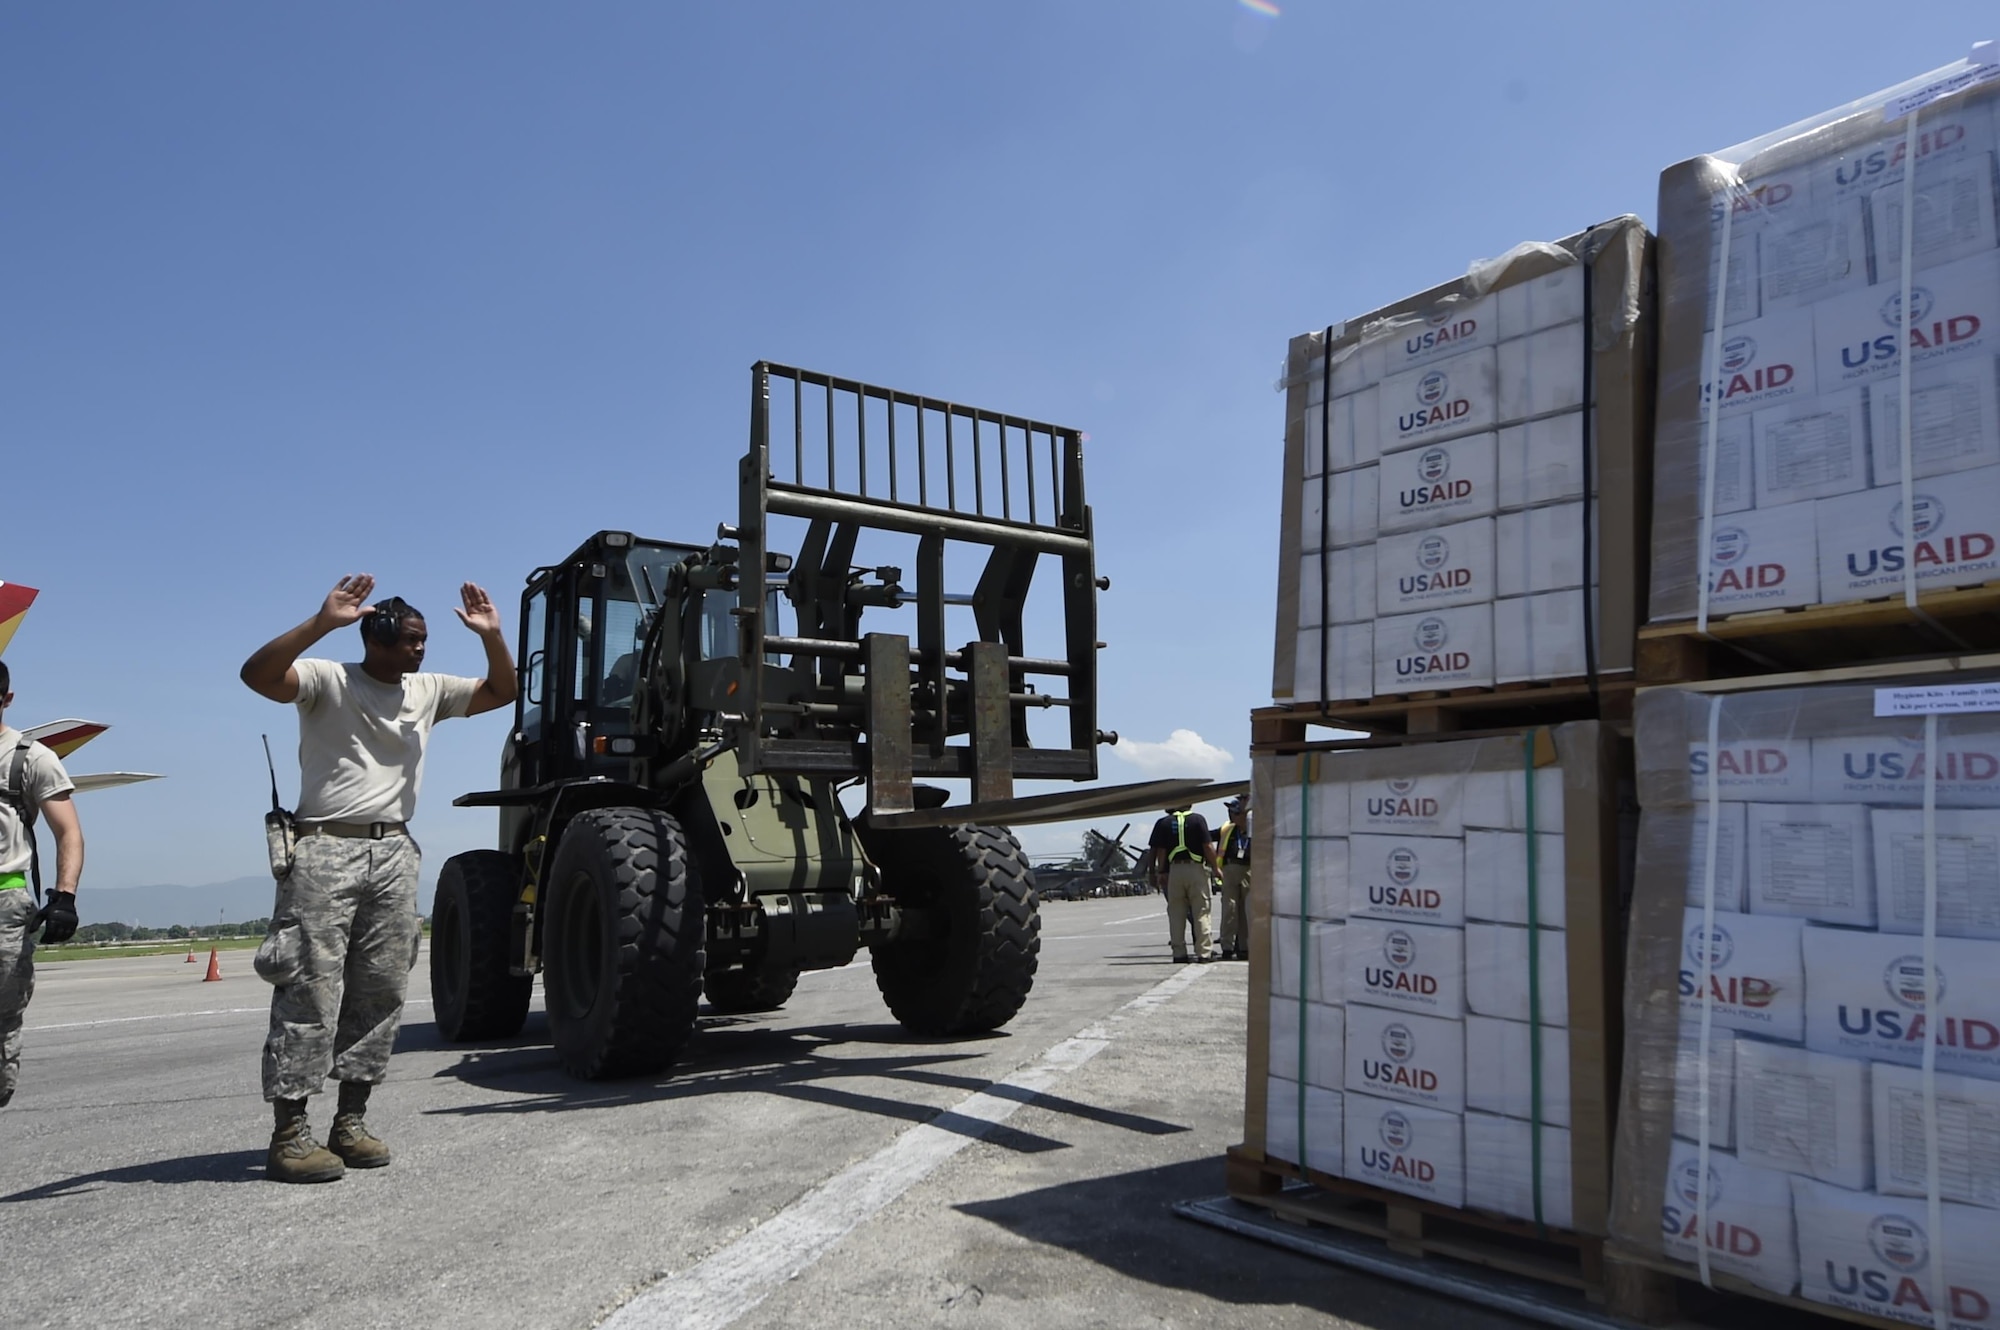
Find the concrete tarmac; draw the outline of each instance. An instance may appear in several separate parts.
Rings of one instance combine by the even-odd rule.
[[[430,1018],[426,962],[420,960],[389,1081],[375,1096],[370,1123],[397,1153],[392,1166],[316,1187],[271,1186],[261,1176],[270,1123],[257,1072],[269,994],[244,953],[225,954],[219,984],[178,956],[42,966],[17,1098],[0,1116],[0,1323],[8,1326],[423,1327],[849,1327],[1428,1327],[1493,1330],[1519,1323],[1193,1224],[1169,1214],[1173,1201],[1222,1191],[1222,1150],[1241,1136],[1246,965],[1173,966],[1158,897],[1046,904],[1038,984],[1020,1016],[1001,1033],[959,1042],[915,1038],[888,1019],[867,963],[805,976],[785,1011],[746,1019],[707,1012],[684,1060],[660,1078],[586,1085],[558,1070],[539,1003],[519,1039],[484,1045],[443,1044]],[[331,1095],[313,1101],[317,1128],[331,1120]]]

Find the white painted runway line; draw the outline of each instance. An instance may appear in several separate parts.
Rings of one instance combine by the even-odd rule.
[[[1037,1060],[1003,1080],[958,1102],[929,1122],[911,1128],[874,1155],[846,1169],[743,1236],[687,1270],[669,1276],[646,1288],[600,1323],[605,1330],[724,1330],[760,1304],[774,1289],[811,1267],[853,1230],[898,1199],[938,1167],[1109,1046],[1126,1018],[1162,1006],[1211,970],[1189,966],[1049,1049]],[[1016,1098],[995,1092],[1003,1088],[1028,1092]],[[955,1125],[951,1131],[935,1124],[947,1118]]]

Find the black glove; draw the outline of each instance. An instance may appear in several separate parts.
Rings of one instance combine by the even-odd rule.
[[[52,891],[35,921],[43,927],[39,943],[45,946],[59,944],[72,938],[78,929],[79,921],[73,892]]]

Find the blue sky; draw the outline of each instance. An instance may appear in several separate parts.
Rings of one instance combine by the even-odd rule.
[[[732,509],[752,361],[766,357],[1084,428],[1103,570],[1103,724],[1143,742],[1186,728],[1233,757],[1218,774],[1247,775],[1247,711],[1268,699],[1283,410],[1273,388],[1288,337],[1455,275],[1471,260],[1629,211],[1651,220],[1659,170],[1957,59],[1995,28],[1991,4],[1934,0],[1910,23],[1878,4],[1498,5],[1287,5],[1276,19],[1224,0],[959,4],[419,4],[12,5],[0,10],[0,422],[6,503],[0,577],[44,590],[11,648],[20,722],[80,714],[115,726],[72,765],[170,772],[170,780],[87,797],[88,887],[214,881],[261,872],[262,731],[290,749],[292,717],[241,688],[234,671],[251,648],[309,614],[337,575],[363,569],[432,614],[434,669],[477,672],[478,645],[447,613],[460,579],[485,583],[515,623],[521,578],[601,526],[700,540]],[[417,829],[431,864],[490,838],[492,815],[450,809],[451,795],[492,785],[505,721],[488,716],[438,731]],[[1030,833],[1031,849],[1066,846],[1067,831]],[[1108,778],[1153,774],[1107,754]]]

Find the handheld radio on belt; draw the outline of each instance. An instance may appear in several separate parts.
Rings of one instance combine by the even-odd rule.
[[[269,747],[268,735],[262,736],[271,786],[271,811],[264,816],[270,867],[275,879],[282,881],[290,875],[295,861],[297,833],[294,812],[282,808],[277,789],[274,764]]]

